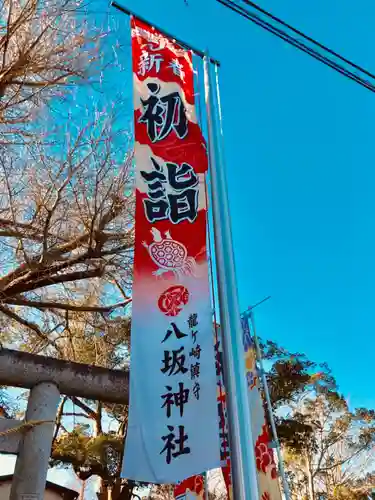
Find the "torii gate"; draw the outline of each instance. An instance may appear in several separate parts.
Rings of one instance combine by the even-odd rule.
[[[42,500],[44,495],[57,409],[61,394],[103,401],[102,402],[128,404],[129,370],[111,370],[99,367],[77,363],[6,349],[0,349],[0,385],[30,389],[25,420],[0,418],[0,452],[18,454],[11,489],[10,500]]]

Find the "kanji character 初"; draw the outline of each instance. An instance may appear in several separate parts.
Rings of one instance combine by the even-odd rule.
[[[150,54],[147,50],[143,50],[139,60],[138,69],[138,75],[144,76],[154,68],[155,68],[156,73],[160,73],[161,63],[163,62],[163,58],[161,54]]]
[[[192,364],[190,368],[191,376],[191,380],[193,380],[197,378],[199,378],[200,374],[200,363],[194,363],[196,364]]]
[[[171,414],[171,409],[173,405],[180,410],[180,415],[182,418],[184,411],[184,406],[189,402],[189,397],[190,389],[184,388],[184,385],[181,381],[179,384],[179,388],[178,392],[172,392],[172,386],[165,386],[168,392],[161,396],[164,401],[162,408],[166,408],[167,417],[170,418]]]
[[[171,327],[173,327],[168,329],[164,338],[162,342],[163,343],[174,333],[177,339],[181,339],[188,336],[188,335],[180,331],[180,330],[174,322],[172,322],[171,325]]]
[[[200,345],[199,344],[195,347],[193,347],[190,353],[190,357],[191,356],[199,360],[200,359],[201,349]]]
[[[169,64],[168,68],[169,67],[173,71],[174,75],[175,75],[181,78],[182,81],[186,80],[185,79],[185,73],[183,69],[183,65],[177,60],[179,59],[173,59]]]
[[[143,113],[139,119],[139,123],[145,123],[147,127],[147,132],[152,144],[165,139],[173,130],[179,139],[183,139],[188,134],[188,121],[184,104],[180,95],[178,92],[173,92],[162,97],[158,96],[161,88],[159,84],[155,83],[148,83],[147,86],[151,93],[147,100],[141,99],[144,109]]]
[[[185,434],[185,427],[181,425],[178,428],[178,439],[173,431],[175,430],[174,426],[168,426],[169,433],[161,438],[165,443],[163,448],[160,453],[161,456],[164,452],[166,456],[166,463],[170,465],[172,458],[176,458],[182,455],[191,453],[190,447],[186,446],[188,439],[188,434]]]
[[[185,366],[186,357],[184,353],[184,346],[179,349],[170,351],[165,349],[164,354],[164,359],[162,360],[163,366],[161,369],[161,372],[170,376],[175,375],[179,373],[185,374],[188,370]]]

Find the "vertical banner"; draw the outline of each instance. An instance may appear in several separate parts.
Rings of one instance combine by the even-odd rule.
[[[221,344],[220,326],[216,324],[215,331],[215,360],[217,383],[217,399],[219,422],[220,457],[221,463],[220,463],[224,481],[226,486],[229,500],[232,500],[233,496],[232,488],[231,469],[229,438],[227,407],[227,399],[224,381],[223,366],[223,356]]]
[[[219,466],[218,420],[217,415],[212,315],[210,299],[206,247],[206,222],[205,173],[208,167],[206,145],[196,117],[195,109],[192,53],[182,48],[151,27],[132,18],[132,38],[135,126],[136,199],[134,272],[131,343],[130,408],[122,476],[131,479],[156,483],[175,483],[185,478]]]
[[[204,479],[203,475],[196,475],[184,480],[175,486],[174,491],[174,498],[177,500],[194,500],[192,499],[204,500],[205,489],[204,488]]]
[[[220,326],[215,323],[215,333],[214,337],[215,353],[215,362],[217,389],[217,407],[219,423],[218,431],[220,447],[220,465],[228,494],[230,500],[233,498],[232,492],[231,471],[228,426],[226,394],[225,390],[223,372],[223,356],[220,335]],[[195,492],[197,498],[200,498],[201,487],[204,483],[203,475],[198,475],[186,479],[175,487],[174,495],[177,500],[188,498],[186,495],[184,498],[183,494],[192,496]]]
[[[226,395],[223,376],[223,361],[221,343],[219,332],[221,327],[215,323],[215,333],[214,337],[215,353],[215,362],[217,389],[217,404],[219,424],[218,430],[220,446],[220,465],[230,500],[232,497],[230,456],[228,430],[227,411]],[[184,500],[188,498],[201,498],[204,493],[203,488],[204,480],[203,475],[197,475],[187,479],[176,485],[174,492],[174,496],[176,500]]]
[[[244,354],[245,358],[246,376],[252,425],[252,431],[255,447],[254,451],[256,460],[259,495],[260,500],[281,500],[281,495],[276,465],[273,451],[270,447],[270,440],[259,380],[256,363],[255,348],[251,336],[247,319],[242,319]],[[215,352],[217,383],[217,394],[219,422],[220,449],[222,474],[227,488],[228,498],[232,500],[233,496],[231,476],[231,466],[228,433],[227,410],[226,394],[223,376],[223,364],[221,344],[220,327],[217,325],[216,332]]]
[[[260,385],[256,363],[255,348],[251,336],[248,319],[242,318],[243,338],[245,358],[246,376],[252,425],[252,434],[254,442],[259,494],[260,500],[281,500],[281,493],[279,484],[277,467],[275,462],[273,449],[270,446],[271,442],[262,396],[260,390]]]

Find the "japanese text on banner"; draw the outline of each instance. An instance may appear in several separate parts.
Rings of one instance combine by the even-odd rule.
[[[211,309],[206,251],[206,228],[207,210],[205,198],[205,173],[207,169],[206,146],[195,113],[193,69],[191,52],[183,49],[149,26],[132,18],[132,39],[135,119],[136,218],[131,350],[130,403],[128,430],[122,475],[128,478],[156,483],[177,482],[187,477],[219,465],[219,446],[217,432],[216,387]]]

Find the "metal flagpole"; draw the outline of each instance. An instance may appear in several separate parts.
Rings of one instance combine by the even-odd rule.
[[[243,337],[240,319],[231,229],[222,145],[222,130],[218,131],[218,126],[216,114],[216,100],[213,93],[212,74],[207,52],[204,61],[205,97],[206,101],[211,182],[212,190],[212,203],[216,261],[217,267],[219,304],[223,344],[223,351],[225,374],[225,380],[228,398],[228,416],[232,471],[233,489],[235,500],[259,500],[254,449],[251,431],[251,424],[245,376],[245,369],[243,347]]]
[[[208,482],[208,472],[207,470],[204,474],[204,494],[205,500],[209,500]]]
[[[167,37],[174,40],[180,45],[188,49],[188,50],[192,50],[195,54],[202,58],[204,57],[204,52],[193,46],[189,42],[189,44],[177,37],[156,25],[147,20],[143,17],[139,15],[122,4],[120,5],[116,0],[112,0],[110,3],[111,6],[127,15],[136,17],[139,20],[148,24],[152,24],[153,28],[154,28],[158,31],[163,34]],[[210,57],[210,61],[216,65],[220,66],[220,62],[217,60]]]
[[[264,367],[255,324],[254,315],[250,309],[250,312],[246,314],[247,320],[248,322],[250,318],[250,321],[253,333],[253,337],[256,350],[256,353],[259,364],[263,387],[267,404],[267,408],[273,437],[273,440],[275,444],[278,460],[279,469],[282,480],[285,498],[288,500],[290,499],[290,494],[285,472],[279,439],[278,438],[276,426],[272,408],[269,390],[267,381],[266,374]]]

